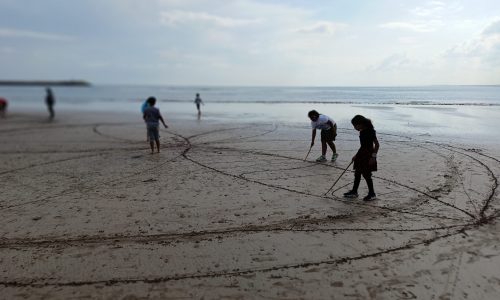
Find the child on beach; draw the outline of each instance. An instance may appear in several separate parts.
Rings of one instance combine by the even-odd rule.
[[[327,160],[325,156],[327,149],[327,144],[331,149],[333,153],[331,160],[332,162],[336,161],[338,155],[336,152],[336,148],[333,142],[335,140],[337,133],[337,127],[335,122],[329,117],[325,115],[319,113],[315,110],[311,110],[308,114],[308,116],[311,120],[312,132],[312,136],[311,147],[313,147],[316,135],[316,130],[321,128],[322,155],[315,161],[319,162],[323,162]]]
[[[146,99],[141,106],[141,112],[144,113],[145,109],[149,107],[148,100],[149,99]]]
[[[377,171],[377,163],[376,159],[379,148],[379,143],[373,126],[371,120],[357,114],[351,121],[354,128],[359,131],[360,147],[357,153],[352,159],[354,163],[355,177],[354,184],[352,190],[344,194],[344,197],[351,198],[359,197],[357,191],[361,180],[361,176],[363,176],[367,183],[369,191],[368,195],[362,199],[366,201],[376,200],[376,195],[374,191],[373,182],[371,177],[373,171]]]
[[[198,92],[196,95],[196,97],[194,101],[196,105],[198,112],[198,114],[201,114],[200,105],[200,104],[204,104]]]
[[[54,107],[55,102],[55,98],[53,93],[50,87],[48,88],[46,88],[46,95],[45,100],[50,116],[50,120],[53,120],[55,115],[53,105]]]
[[[149,99],[146,99],[141,106],[141,113],[144,114],[144,111],[147,110],[145,109],[149,107],[148,100]],[[149,135],[147,132],[147,142],[149,142]]]
[[[0,98],[0,117],[4,118],[7,110],[8,103],[6,99],[4,98]]]
[[[155,97],[150,97],[147,99],[148,107],[144,109],[143,118],[146,123],[147,128],[147,132],[151,149],[151,154],[155,153],[154,152],[154,143],[156,143],[157,150],[158,154],[160,152],[159,131],[159,121],[161,121],[165,128],[169,128],[165,123],[163,118],[158,108],[155,107],[156,99]]]

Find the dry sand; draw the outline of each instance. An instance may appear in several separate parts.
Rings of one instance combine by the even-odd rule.
[[[47,123],[44,115],[14,114],[0,121],[0,221],[0,297],[6,299],[126,298],[283,299],[494,299],[500,298],[499,195],[500,154],[493,148],[432,142],[413,137],[378,132],[381,147],[374,181],[379,200],[369,203],[341,198],[352,184],[353,174],[349,170],[335,186],[333,195],[324,195],[349,162],[359,145],[357,133],[349,128],[340,128],[337,145],[340,156],[336,163],[314,163],[320,151],[318,141],[307,162],[303,160],[309,145],[310,129],[282,124],[232,124],[191,120],[169,120],[170,129],[161,131],[162,153],[151,155],[145,139],[145,128],[138,116],[81,113],[57,115],[57,122]],[[363,179],[359,190],[362,198],[367,192]]]

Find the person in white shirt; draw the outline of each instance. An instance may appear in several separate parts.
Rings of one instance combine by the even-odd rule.
[[[327,160],[325,156],[327,151],[327,144],[331,149],[333,153],[331,160],[332,162],[336,161],[338,155],[336,152],[336,148],[333,142],[337,135],[337,128],[336,124],[333,119],[325,115],[319,113],[315,110],[311,110],[308,114],[308,116],[311,120],[312,134],[311,148],[314,144],[316,134],[316,130],[320,129],[321,131],[322,155],[315,161],[319,162],[323,162]]]

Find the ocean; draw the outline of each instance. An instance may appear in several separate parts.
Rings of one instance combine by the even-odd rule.
[[[349,104],[377,104],[416,105],[475,105],[500,106],[500,86],[427,86],[405,87],[218,87],[196,86],[146,86],[97,85],[88,87],[53,87],[61,103],[68,104],[114,104],[118,103],[125,104],[139,101],[153,95],[163,102],[188,102],[193,100],[196,93],[200,93],[205,101],[217,103],[322,103]],[[0,86],[0,97],[6,97],[14,104],[27,104],[40,102],[44,95],[44,87],[16,87]]]
[[[307,111],[314,109],[330,116],[343,128],[351,128],[350,119],[358,113],[371,118],[378,130],[428,137],[465,138],[476,140],[499,140],[500,135],[495,128],[500,128],[500,86],[426,86],[404,87],[226,87],[204,86],[158,86],[136,85],[96,85],[88,87],[52,87],[56,97],[56,111],[95,111],[140,114],[140,106],[147,97],[154,96],[158,99],[158,106],[166,118],[189,119],[197,118],[194,102],[195,94],[199,92],[205,104],[202,108],[202,119],[209,121],[224,121],[240,123],[258,122],[294,124],[298,126],[308,127]],[[44,101],[45,92],[44,87],[18,87],[0,86],[0,96],[9,100],[9,112],[46,112]]]

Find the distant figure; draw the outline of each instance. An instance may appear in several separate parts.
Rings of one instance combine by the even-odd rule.
[[[311,110],[308,114],[308,116],[311,120],[312,131],[312,135],[311,148],[314,144],[317,129],[321,129],[322,155],[315,161],[320,162],[324,162],[327,160],[325,156],[327,149],[327,145],[330,147],[333,153],[330,161],[335,162],[338,156],[334,142],[337,135],[337,126],[335,122],[329,117],[325,115],[319,113],[315,110]]]
[[[145,109],[149,107],[148,100],[147,98],[142,105],[141,108],[141,112],[144,114]]]
[[[368,195],[362,199],[365,201],[371,201],[376,199],[376,195],[374,191],[373,182],[371,177],[372,175],[372,171],[377,171],[377,163],[376,159],[379,148],[379,143],[373,126],[371,121],[363,116],[357,114],[351,121],[354,128],[359,131],[360,147],[357,153],[352,159],[354,163],[355,177],[354,184],[352,190],[344,194],[344,197],[350,198],[354,198],[358,197],[357,190],[360,184],[361,176],[363,176],[367,183],[369,191]]]
[[[6,114],[8,103],[6,99],[4,98],[0,98],[0,117],[4,118]]]
[[[50,115],[50,120],[53,120],[55,115],[53,107],[55,103],[55,98],[51,89],[52,88],[46,88],[46,94],[45,101],[49,111]]]
[[[205,105],[204,104],[198,92],[196,95],[196,97],[194,101],[196,105],[198,111],[198,115],[200,115],[201,114],[200,105],[201,104]]]
[[[156,143],[157,150],[158,154],[160,152],[159,131],[159,121],[161,121],[165,128],[169,128],[165,123],[163,118],[158,108],[155,107],[156,99],[155,97],[149,97],[147,100],[149,106],[145,109],[143,114],[143,118],[146,123],[148,136],[151,149],[151,154],[155,153],[154,152],[154,143]]]
[[[147,98],[141,106],[141,113],[144,114],[144,111],[147,110],[145,109],[149,107],[148,100]],[[149,135],[147,132],[147,142],[149,142]]]

